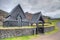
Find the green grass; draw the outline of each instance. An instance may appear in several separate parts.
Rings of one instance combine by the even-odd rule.
[[[51,24],[55,26],[55,29],[54,30],[50,32],[46,32],[45,34],[50,35],[50,34],[54,34],[54,33],[58,32],[59,29],[58,28],[56,24],[58,22],[60,22],[60,20],[51,20],[49,21],[53,23]]]
[[[39,35],[31,35],[29,36],[24,36],[18,37],[6,38],[0,40],[31,40],[29,39],[34,38],[38,36]]]
[[[58,30],[58,26],[57,28],[56,26],[54,30],[50,32],[46,32],[45,34],[50,35],[55,33],[58,32],[59,28]]]
[[[8,38],[2,39],[5,40],[29,40],[30,37],[28,36],[24,36],[20,37]]]

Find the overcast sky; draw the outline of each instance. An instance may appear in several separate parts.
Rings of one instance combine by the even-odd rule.
[[[20,4],[22,8],[24,11],[25,13],[26,11],[34,13],[35,12],[42,11],[42,14],[45,15],[49,16],[54,17],[56,16],[57,17],[56,15],[59,15],[58,18],[59,16],[60,18],[60,0],[0,0],[0,9],[3,10],[7,12],[11,12],[12,9],[18,4]]]

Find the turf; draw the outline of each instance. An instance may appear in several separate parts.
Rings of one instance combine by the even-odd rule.
[[[54,34],[54,33],[58,32],[59,29],[58,28],[56,24],[58,22],[60,22],[60,20],[50,20],[51,23],[53,23],[51,24],[55,26],[55,29],[54,30],[50,32],[46,32],[45,34],[50,35],[50,34]]]
[[[31,40],[29,39],[34,38],[38,36],[39,35],[31,35],[29,36],[24,36],[18,37],[6,38],[0,40]]]

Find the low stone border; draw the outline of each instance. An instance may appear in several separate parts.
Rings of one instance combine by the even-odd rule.
[[[0,38],[4,38],[13,37],[19,36],[30,35],[36,34],[36,28],[27,28],[29,29],[26,28],[24,29],[7,29],[3,30],[5,29],[0,29]]]
[[[6,38],[19,36],[29,35],[33,35],[36,34],[36,28],[21,28],[23,29],[19,28],[21,29],[18,28],[16,29],[0,29],[0,38]],[[55,27],[53,26],[49,27],[45,27],[44,29],[44,32],[48,32],[54,30]]]
[[[55,28],[55,26],[49,26],[51,27],[46,27],[44,28],[44,32],[49,32],[54,30]]]

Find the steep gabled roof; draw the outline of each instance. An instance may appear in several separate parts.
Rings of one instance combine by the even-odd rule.
[[[14,9],[13,7],[13,9],[10,13],[10,15],[6,18],[10,17],[15,19],[19,16],[22,16],[20,17],[25,18],[25,15],[23,10],[20,5],[19,3]]]
[[[41,12],[38,12],[32,15],[32,19],[38,21],[41,15]]]
[[[13,10],[12,10],[10,15],[16,17],[18,16],[16,15],[20,15],[21,17],[25,17],[24,12],[19,3]]]
[[[31,21],[36,22],[40,21],[44,22],[41,12],[38,12],[34,14],[33,13]]]
[[[27,19],[30,19],[32,21],[36,21],[34,22],[39,21],[44,21],[43,18],[42,14],[43,13],[39,12],[33,14],[26,12],[25,14]]]

